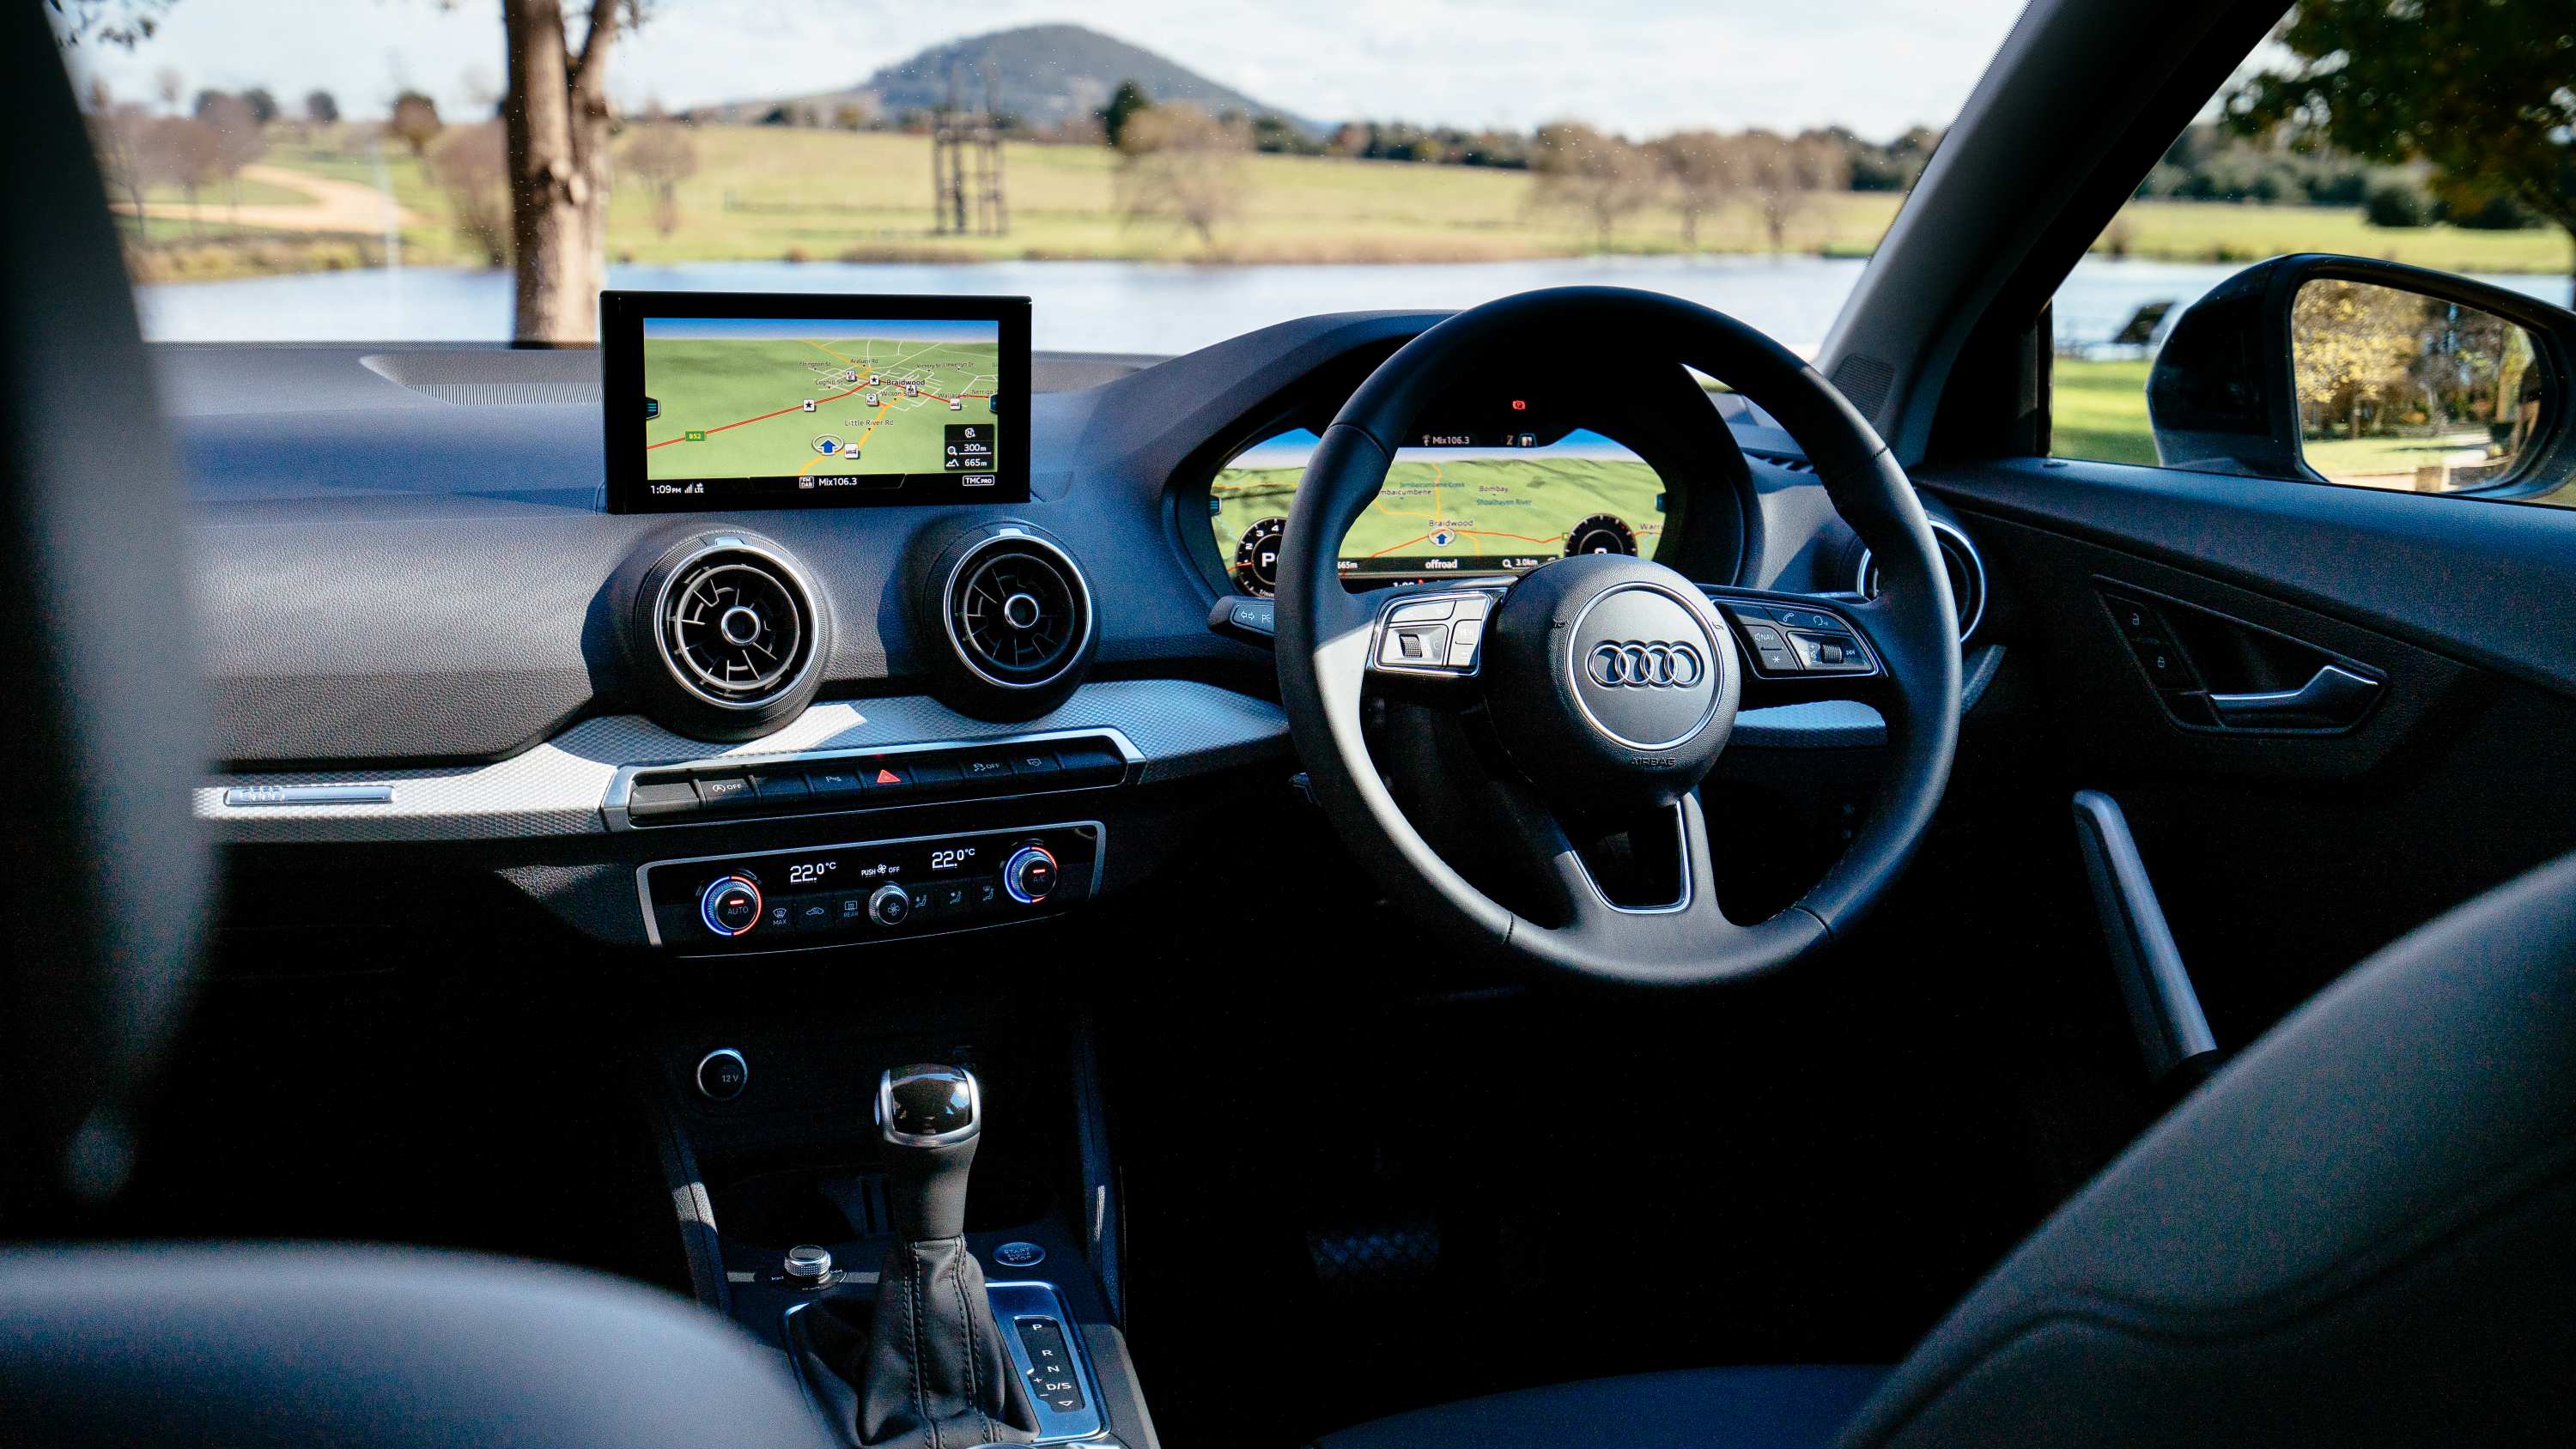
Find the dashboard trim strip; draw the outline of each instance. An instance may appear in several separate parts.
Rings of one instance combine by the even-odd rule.
[[[637,714],[593,716],[506,760],[461,766],[227,773],[204,779],[193,793],[192,813],[226,843],[361,843],[565,838],[612,833],[609,803],[624,804],[636,768],[729,765],[759,767],[803,758],[885,754],[934,747],[978,747],[1067,734],[1115,735],[1129,756],[1128,784],[1151,785],[1289,757],[1286,719],[1270,701],[1194,680],[1146,679],[1087,682],[1056,709],[1033,720],[1005,724],[964,715],[924,695],[819,702],[769,736],[733,745],[682,737]],[[236,807],[223,803],[227,790],[352,786],[391,788],[394,799],[377,803]],[[759,817],[726,815],[706,820],[712,830]]]

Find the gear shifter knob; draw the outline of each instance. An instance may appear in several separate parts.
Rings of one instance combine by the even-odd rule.
[[[888,1070],[882,1075],[876,1101],[876,1120],[890,1180],[889,1201],[897,1232],[908,1244],[963,1236],[967,1187],[982,1124],[980,1084],[965,1068],[936,1064],[916,1064]]]

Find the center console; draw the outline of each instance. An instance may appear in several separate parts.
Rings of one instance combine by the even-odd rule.
[[[1085,1033],[1050,1002],[994,1006],[966,986],[942,1003],[845,1012],[808,997],[806,1013],[672,1022],[657,1046],[653,1077],[667,1173],[699,1297],[781,1353],[840,1440],[859,1449],[928,1449],[934,1445],[1082,1443],[1148,1449],[1156,1442],[1119,1325],[1116,1197]],[[889,962],[934,959],[896,945]],[[781,864],[749,856],[752,871]]]
[[[849,944],[1013,924],[1059,913],[1096,891],[1104,858],[1105,827],[1095,820],[1023,828],[833,844],[744,855],[706,856],[648,863],[636,872],[650,942],[691,954],[724,954]]]

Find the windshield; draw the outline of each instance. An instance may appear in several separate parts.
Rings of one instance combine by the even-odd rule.
[[[151,338],[590,341],[599,288],[1018,294],[1032,297],[1038,348],[1170,355],[1294,316],[1335,310],[1457,307],[1547,284],[1610,282],[1703,300],[1812,353],[2019,8],[2019,0],[1846,0],[1813,6],[1503,5],[1312,3],[1218,8],[1153,0],[1090,13],[1013,3],[926,10],[843,3],[689,0],[583,6],[545,33],[529,17],[555,8],[494,0],[311,7],[300,0],[59,0],[55,24],[85,102]]]

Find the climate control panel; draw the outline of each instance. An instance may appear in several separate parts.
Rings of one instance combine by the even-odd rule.
[[[694,953],[795,949],[922,935],[999,924],[1056,913],[1088,897],[1098,884],[1105,831],[1097,821],[649,863],[637,871],[648,939],[656,946]]]

